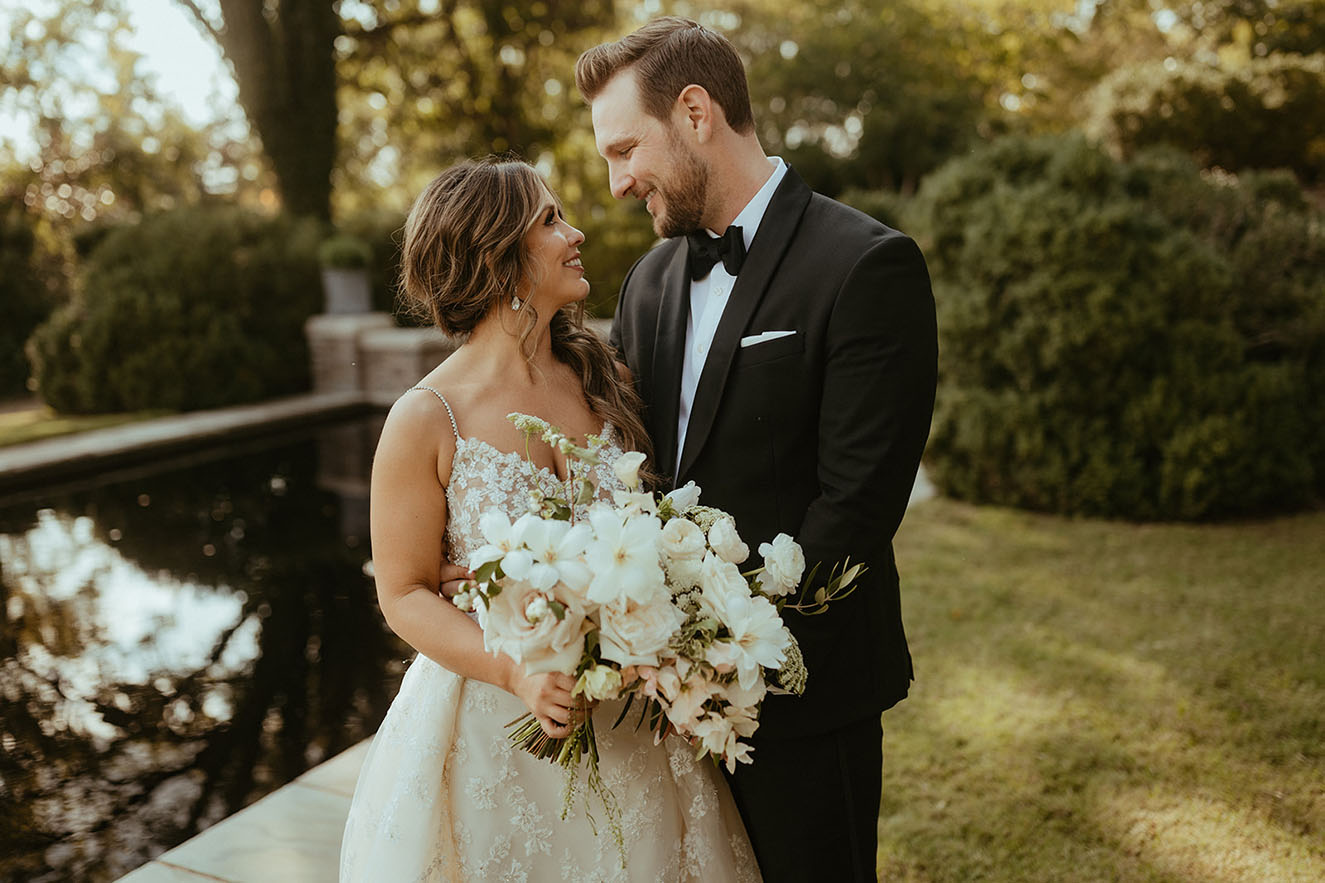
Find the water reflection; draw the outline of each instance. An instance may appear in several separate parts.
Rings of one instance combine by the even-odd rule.
[[[322,429],[309,437],[90,487],[59,491],[0,512],[0,879],[106,881],[126,872],[373,732],[393,695],[407,650],[384,628],[363,565],[367,558],[367,474],[380,418]]]

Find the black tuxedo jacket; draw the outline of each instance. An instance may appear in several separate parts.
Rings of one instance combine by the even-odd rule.
[[[810,736],[877,713],[905,697],[913,672],[902,624],[892,538],[903,516],[930,426],[936,378],[937,347],[934,305],[925,261],[912,239],[812,190],[790,168],[772,198],[723,313],[698,383],[675,485],[694,480],[703,490],[701,502],[729,511],[751,549],[785,531],[803,546],[809,566],[851,559],[869,566],[855,593],[818,617],[788,613],[789,625],[803,649],[810,675],[803,697],[769,696],[764,705],[759,736],[765,738]],[[655,446],[655,468],[669,474],[676,461],[678,403],[689,299],[685,238],[661,242],[634,265],[623,284],[610,338],[632,372],[646,405],[645,422]],[[790,331],[796,333],[742,348],[739,340],[763,331]]]

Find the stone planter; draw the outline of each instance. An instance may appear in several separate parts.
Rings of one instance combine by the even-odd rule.
[[[305,322],[305,332],[309,345],[314,390],[318,392],[361,392],[364,388],[364,370],[359,338],[367,331],[393,328],[395,323],[387,313],[378,312],[347,315],[318,314],[311,317]]]
[[[321,272],[324,291],[324,313],[329,314],[358,314],[370,312],[372,306],[372,296],[370,280],[366,270],[358,268],[323,267]]]
[[[367,329],[358,337],[364,371],[362,375],[363,388],[370,402],[386,407],[451,354],[457,348],[457,342],[435,328],[420,328]]]

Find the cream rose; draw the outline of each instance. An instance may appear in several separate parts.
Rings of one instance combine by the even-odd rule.
[[[805,560],[803,551],[793,538],[784,533],[779,533],[772,542],[760,544],[758,551],[763,558],[766,578],[763,582],[763,589],[767,594],[782,595],[791,593],[799,586],[805,567]]]
[[[670,596],[664,594],[651,602],[640,604],[628,599],[602,606],[599,611],[600,625],[600,647],[603,658],[623,665],[659,665],[661,653],[667,649],[671,636],[684,620],[683,615],[671,602]]]
[[[670,560],[702,560],[705,550],[705,539],[703,531],[695,524],[683,518],[671,518],[662,528],[660,547],[662,551]]]

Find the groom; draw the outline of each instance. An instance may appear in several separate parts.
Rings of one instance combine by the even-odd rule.
[[[726,38],[687,19],[661,17],[618,41],[591,48],[576,63],[577,86],[590,104],[597,148],[608,164],[612,194],[644,200],[663,242],[638,260],[625,279],[612,328],[612,342],[627,363],[645,401],[657,466],[679,486],[693,479],[703,490],[703,502],[728,510],[752,544],[785,532],[799,540],[809,563],[864,562],[869,568],[854,594],[820,617],[789,616],[811,674],[803,697],[771,696],[765,701],[751,765],[741,765],[730,782],[767,881],[874,880],[881,779],[881,712],[906,696],[913,671],[900,616],[898,580],[891,543],[904,512],[928,433],[936,379],[936,325],[926,263],[912,239],[811,190],[793,169],[765,155],[755,133],[744,68]]]

